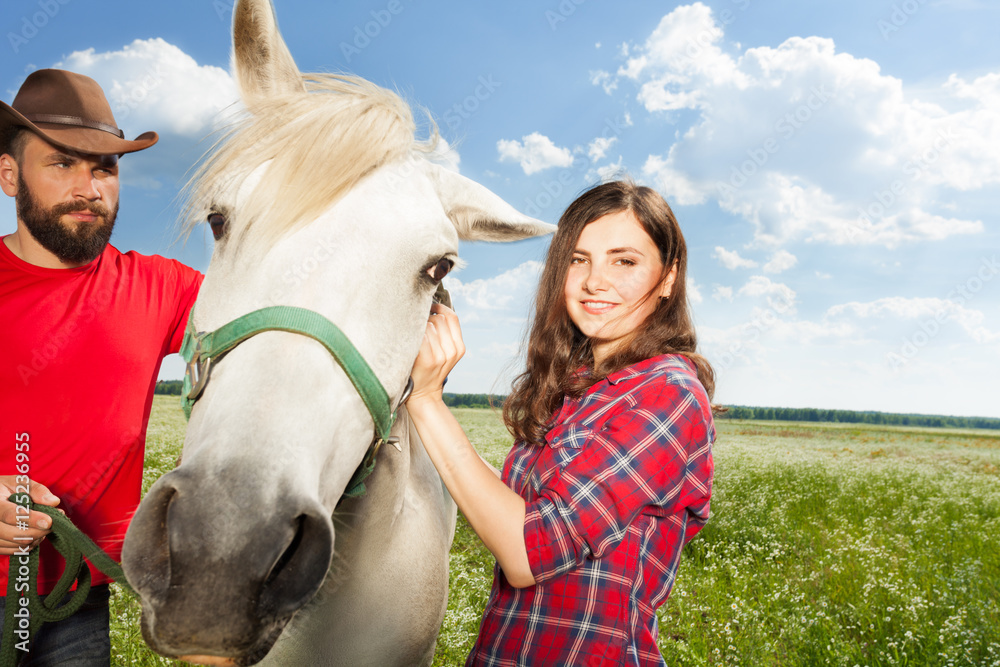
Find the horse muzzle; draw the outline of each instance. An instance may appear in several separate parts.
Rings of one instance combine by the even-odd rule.
[[[130,583],[142,599],[144,639],[157,651],[168,656],[218,656],[226,664],[249,665],[262,660],[294,614],[311,599],[324,582],[333,555],[334,533],[330,516],[318,501],[304,498],[289,489],[265,488],[263,484],[279,484],[263,473],[247,476],[228,471],[212,476],[179,468],[159,479],[150,490],[133,519],[126,536],[122,563]],[[240,481],[221,478],[239,477]]]

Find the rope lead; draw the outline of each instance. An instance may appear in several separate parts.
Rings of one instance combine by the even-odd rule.
[[[0,667],[15,667],[20,659],[16,652],[27,647],[31,639],[43,623],[62,620],[77,612],[84,602],[91,589],[91,574],[84,558],[106,575],[117,582],[129,595],[136,595],[127,582],[122,568],[64,515],[55,508],[34,503],[27,504],[18,500],[27,500],[26,494],[12,494],[9,501],[48,515],[52,521],[52,528],[47,538],[66,561],[66,567],[52,591],[44,600],[37,593],[37,580],[39,560],[39,548],[33,549],[26,554],[15,554],[10,557],[0,660]],[[76,589],[64,605],[59,604],[75,582]],[[27,582],[27,590],[18,591],[19,584]]]

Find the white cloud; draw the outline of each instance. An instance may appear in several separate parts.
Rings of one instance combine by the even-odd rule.
[[[692,277],[688,274],[686,281],[686,291],[688,300],[693,304],[698,304],[703,302],[703,297],[699,288]]]
[[[202,66],[179,48],[159,38],[143,40],[139,38],[118,51],[96,52],[93,48],[72,53],[53,67],[67,69],[90,76],[100,83],[107,96],[119,126],[126,131],[126,137],[131,138],[147,130],[175,134],[198,140],[212,130],[222,111],[237,101],[238,95],[234,81],[225,70],[212,66]]]
[[[497,145],[500,162],[519,162],[525,174],[529,175],[553,167],[568,167],[572,165],[573,158],[570,149],[558,147],[547,137],[537,132],[522,137],[522,141],[514,140],[498,140]]]
[[[619,155],[619,159],[615,162],[600,166],[594,169],[588,170],[586,176],[586,180],[592,182],[604,182],[620,178],[627,173],[627,169],[624,165],[623,157]]]
[[[635,80],[645,79],[638,97],[648,110],[673,110],[699,107],[708,102],[708,97],[690,83],[697,79],[707,79],[717,84],[744,85],[745,75],[740,72],[732,58],[719,48],[724,32],[715,22],[710,8],[700,2],[690,5],[680,6],[662,19],[643,47],[638,49],[640,55],[631,57],[619,71],[618,75]]]
[[[701,185],[693,180],[683,171],[674,167],[670,155],[666,160],[656,155],[650,155],[642,169],[644,175],[648,178],[653,179],[668,196],[679,205],[693,206],[705,203],[708,197],[707,193]]]
[[[599,137],[593,140],[588,146],[588,154],[591,160],[595,162],[604,158],[608,149],[617,142],[618,136],[612,136],[610,137]]]
[[[608,72],[600,70],[590,72],[590,82],[594,85],[601,85],[605,92],[609,94],[618,88],[617,80]]]
[[[741,257],[737,251],[729,251],[721,246],[716,246],[714,251],[711,256],[718,260],[726,268],[730,270],[735,270],[741,268],[756,268],[759,264],[752,260]]]
[[[981,311],[967,308],[951,300],[935,298],[888,297],[869,302],[851,302],[831,307],[826,314],[828,319],[893,320],[914,322],[929,336],[935,336],[945,323],[954,322],[971,338],[978,343],[991,343],[1000,341],[1000,332],[992,332],[983,325],[985,317]]]
[[[770,261],[763,266],[764,273],[780,273],[795,266],[798,261],[796,257],[790,253],[784,250],[778,250],[772,257]]]
[[[740,296],[753,297],[765,297],[769,306],[780,313],[793,312],[796,295],[795,291],[783,284],[774,282],[764,276],[752,276],[748,282],[736,292]]]
[[[446,168],[447,169],[456,173],[460,173],[460,156],[457,150],[446,141],[443,137],[439,137],[438,142],[434,150],[427,156],[429,160]]]
[[[723,301],[732,302],[734,297],[733,288],[726,286],[717,286],[713,292],[712,298],[718,301]]]
[[[775,247],[796,240],[841,244],[876,244],[888,246],[983,232],[985,224],[975,217],[948,210],[955,194],[1000,184],[1000,72],[969,80],[956,74],[935,89],[910,95],[901,80],[882,73],[876,62],[837,51],[832,40],[818,37],[792,37],[775,47],[763,46],[730,53],[723,30],[707,6],[698,2],[670,11],[642,44],[633,45],[614,82],[632,82],[645,109],[675,122],[676,111],[692,110],[698,119],[669,146],[649,155],[642,173],[681,204],[701,204],[712,198],[724,209],[752,223],[757,244]]]
[[[466,283],[458,277],[449,276],[445,282],[459,313],[463,319],[486,317],[494,317],[500,312],[520,320],[527,315],[527,305],[533,297],[537,287],[543,264],[536,261],[527,261],[514,268],[487,279],[476,279]]]

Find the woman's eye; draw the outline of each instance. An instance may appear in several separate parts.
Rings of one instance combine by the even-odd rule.
[[[213,235],[216,240],[220,240],[225,235],[227,218],[222,213],[212,212],[207,216],[207,221],[211,228]]]
[[[427,274],[436,282],[439,282],[450,272],[454,265],[453,261],[446,258],[442,258],[434,265],[427,270]]]

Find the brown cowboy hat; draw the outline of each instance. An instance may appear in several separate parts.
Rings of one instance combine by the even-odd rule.
[[[25,80],[11,105],[0,102],[0,138],[4,137],[9,127],[15,125],[24,126],[52,144],[76,152],[95,155],[119,155],[145,149],[156,143],[159,136],[154,132],[147,132],[130,141],[124,138],[124,132],[118,128],[110,106],[99,84],[89,77],[64,70],[42,69],[31,73]],[[0,151],[6,150],[6,146],[0,146]]]

